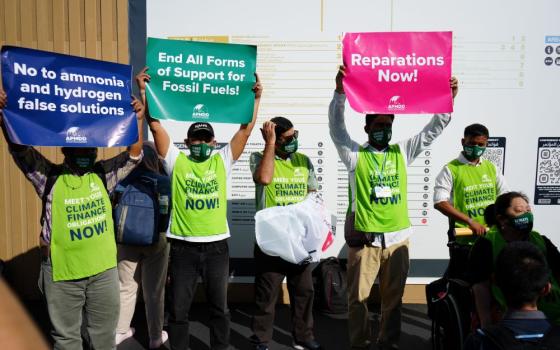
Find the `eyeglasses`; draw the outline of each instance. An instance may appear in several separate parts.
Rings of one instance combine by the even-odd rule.
[[[298,130],[294,130],[294,133],[286,138],[282,137],[278,138],[277,141],[278,144],[286,144],[291,142],[295,139],[298,139],[299,132]]]

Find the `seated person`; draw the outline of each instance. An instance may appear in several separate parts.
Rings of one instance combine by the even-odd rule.
[[[560,324],[560,289],[558,283],[560,276],[560,252],[548,238],[532,230],[533,224],[533,216],[528,199],[524,194],[517,192],[509,192],[498,196],[495,205],[490,205],[486,210],[487,223],[491,227],[487,234],[478,238],[471,251],[469,259],[468,274],[470,281],[473,285],[473,291],[476,309],[482,329],[500,320],[503,312],[506,308],[506,301],[500,288],[491,282],[491,277],[495,270],[496,257],[507,243],[518,241],[527,241],[533,244],[543,252],[550,270],[551,293],[539,300],[539,307],[553,323]]]
[[[551,288],[550,277],[550,272],[547,266],[546,259],[541,250],[535,245],[527,241],[516,241],[506,245],[498,255],[495,266],[495,283],[503,293],[507,308],[504,318],[496,325],[481,329],[467,338],[464,350],[477,350],[510,349],[528,342],[549,349],[560,347],[560,327],[553,327],[543,312],[539,311],[537,307],[537,302],[539,298],[549,293]]]

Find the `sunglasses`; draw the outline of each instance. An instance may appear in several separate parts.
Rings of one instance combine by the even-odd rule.
[[[299,132],[298,130],[294,130],[294,133],[286,138],[280,137],[277,141],[278,144],[286,144],[291,142],[295,139],[298,139]]]

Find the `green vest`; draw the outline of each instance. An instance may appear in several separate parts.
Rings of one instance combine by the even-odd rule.
[[[488,160],[481,160],[480,164],[476,166],[462,163],[456,159],[447,164],[453,179],[453,206],[459,211],[465,214],[474,221],[485,226],[484,214],[485,208],[489,205],[495,202],[497,195],[497,179],[495,166]],[[456,239],[459,243],[471,245],[476,241],[476,237],[472,236],[470,237],[457,237]],[[455,221],[455,227],[468,227],[466,223]]]
[[[52,208],[52,231],[50,249],[54,281],[72,280],[89,277],[115,267],[117,263],[116,249],[111,202],[102,181],[97,174],[89,173],[82,176],[63,174],[58,177],[53,187]]]
[[[391,232],[400,230],[410,227],[407,203],[407,177],[406,164],[400,150],[397,144],[389,146],[385,153],[373,153],[362,147],[359,148],[355,172],[356,194],[355,229],[364,232]],[[375,191],[375,186],[390,186],[391,194],[389,198],[376,198]]]
[[[548,319],[556,324],[560,324],[560,287],[555,277],[551,275],[550,281],[552,286],[550,293],[544,297],[539,299],[538,304],[538,309],[544,312]],[[486,235],[481,237],[481,239],[486,239],[490,241],[492,245],[492,250],[494,266],[493,270],[495,271],[495,263],[498,255],[507,243],[496,227],[494,225]],[[529,241],[539,248],[546,257],[546,248],[544,240],[540,234],[533,230],[529,235]],[[492,293],[496,301],[499,303],[504,311],[506,308],[506,302],[502,292],[495,284],[492,284]]]
[[[308,162],[308,158],[304,155],[300,153],[294,153],[287,160],[275,158],[274,163],[274,170],[273,179],[270,184],[265,186],[265,208],[276,206],[283,206],[300,202],[304,200],[307,194],[308,189],[307,187],[309,175]]]
[[[227,198],[226,194],[227,178],[225,166],[221,156],[217,152],[204,162],[195,162],[182,153],[178,157],[173,169],[172,182],[172,215],[170,231],[172,235],[180,237],[197,236],[197,237],[223,234],[228,231],[227,220]]]

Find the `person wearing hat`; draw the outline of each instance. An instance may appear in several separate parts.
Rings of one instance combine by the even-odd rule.
[[[277,256],[266,255],[255,243],[254,254],[256,271],[255,278],[255,300],[257,308],[253,317],[251,327],[254,334],[251,338],[256,350],[268,350],[268,342],[272,339],[276,300],[283,280],[287,278],[288,290],[291,304],[292,334],[295,348],[316,350],[323,349],[314,337],[312,308],[314,295],[311,265],[299,265],[288,262]],[[255,184],[256,210],[261,210],[269,207],[289,205],[303,201],[310,191],[317,191],[318,185],[312,163],[307,156],[297,151],[298,147],[298,133],[289,119],[278,116],[264,123],[262,130],[265,147],[262,152],[253,152],[250,157],[250,166]]]
[[[119,284],[117,270],[117,250],[109,194],[142,160],[142,128],[144,116],[144,105],[134,98],[132,104],[137,116],[139,137],[137,142],[125,151],[110,159],[97,161],[97,147],[61,147],[64,158],[63,164],[54,164],[33,147],[13,143],[9,138],[0,112],[0,125],[15,163],[31,183],[42,201],[41,233],[39,239],[42,257],[39,281],[39,287],[46,300],[49,316],[53,329],[51,333],[54,341],[54,349],[83,349],[81,330],[83,320],[87,320],[87,330],[91,347],[95,349],[115,349],[115,331],[118,319],[119,299]],[[0,110],[6,106],[6,95],[0,87]]]
[[[212,125],[205,122],[196,122],[189,127],[185,143],[189,150],[188,155],[182,152],[171,142],[168,134],[158,120],[149,119],[149,124],[159,155],[164,158],[164,168],[171,177],[171,218],[167,234],[170,244],[170,294],[171,306],[168,331],[171,349],[187,350],[189,345],[189,312],[196,290],[199,276],[203,279],[209,309],[210,343],[211,349],[227,349],[229,345],[230,323],[230,316],[227,304],[227,289],[229,274],[229,253],[227,240],[230,235],[227,220],[227,180],[233,165],[240,157],[254,126],[260,101],[262,87],[257,75],[256,82],[253,88],[255,99],[252,121],[241,126],[227,145],[215,152],[217,143]],[[146,82],[150,79],[145,68],[136,78],[142,96],[145,101]]]

